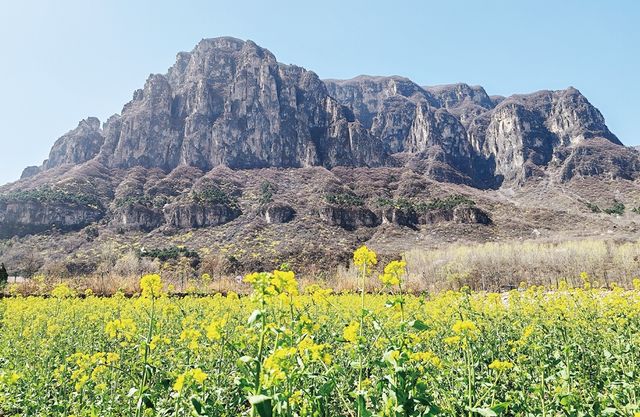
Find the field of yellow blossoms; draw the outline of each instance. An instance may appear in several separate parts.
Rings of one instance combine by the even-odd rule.
[[[251,296],[226,295],[171,297],[157,274],[142,277],[140,296],[100,298],[87,294],[81,298],[64,284],[55,288],[49,297],[11,297],[0,300],[0,416],[312,416],[316,417],[341,416],[640,416],[640,289],[591,288],[586,275],[584,288],[523,288],[502,294],[462,291],[419,295],[403,293],[404,261],[392,261],[381,275],[372,272],[377,256],[364,246],[354,253],[354,264],[359,268],[362,280],[382,280],[385,291],[378,294],[334,294],[329,290],[313,285],[301,291],[292,271],[252,274],[244,278],[254,288]]]

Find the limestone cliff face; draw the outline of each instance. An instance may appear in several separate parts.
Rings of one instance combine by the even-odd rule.
[[[120,117],[107,124],[107,146],[103,147],[101,156],[110,166],[128,168],[136,166],[155,167],[169,170],[181,165],[195,166],[205,171],[224,164],[232,168],[324,166],[330,167],[338,165],[379,166],[384,162],[386,156],[378,139],[374,137],[355,120],[349,111],[328,95],[325,85],[314,73],[299,67],[280,64],[270,52],[249,41],[245,42],[231,38],[218,38],[201,41],[192,52],[179,54],[176,62],[167,75],[151,75],[142,90],[136,91],[132,101],[125,106]]]
[[[43,163],[43,168],[47,169],[66,164],[80,164],[92,159],[98,154],[104,142],[104,138],[99,120],[93,116],[81,121],[76,128],[70,131],[58,139],[53,146],[50,152],[49,159]]]
[[[76,165],[94,159],[111,169],[158,168],[166,172],[181,166],[190,166],[206,172],[220,165],[240,170],[267,167],[346,166],[369,167],[405,164],[439,180],[465,183],[482,188],[494,188],[506,183],[521,183],[531,177],[544,176],[570,158],[572,166],[585,165],[579,161],[589,141],[600,138],[616,146],[622,159],[632,157],[608,129],[600,112],[575,88],[506,97],[490,97],[482,87],[461,84],[421,87],[407,78],[360,76],[350,80],[320,80],[316,74],[300,67],[280,64],[272,53],[252,42],[226,37],[202,40],[191,52],[181,52],[167,74],[152,74],[118,115],[111,116],[102,127],[96,118],[89,118],[56,141],[44,166],[26,168],[22,177],[29,178],[49,169],[69,164]],[[564,180],[600,169],[560,169]],[[628,161],[619,163],[627,168],[612,170],[633,177]]]
[[[64,202],[60,202],[56,204],[49,204],[33,199],[28,200],[0,202],[0,238],[7,239],[16,236],[22,236],[30,234],[35,234],[51,230],[57,230],[62,232],[78,230],[101,219],[105,215],[101,208]]]
[[[482,87],[459,84],[425,87],[420,87],[408,80],[398,77],[359,77],[343,81],[326,80],[329,91],[343,104],[353,110],[354,114],[373,134],[381,139],[389,153],[407,153],[417,155],[428,165],[429,159],[436,159],[450,169],[449,174],[436,178],[453,181],[466,177],[468,182],[478,187],[497,187],[504,183],[520,183],[531,177],[545,176],[550,166],[561,166],[570,155],[573,164],[585,154],[584,149],[591,140],[602,139],[612,144],[623,161],[619,163],[627,168],[612,170],[614,176],[623,171],[628,178],[630,162],[634,157],[608,129],[600,112],[575,88],[558,91],[542,91],[537,93],[507,97],[490,97]],[[563,180],[569,180],[574,175],[604,171],[600,169],[586,170],[564,169]]]

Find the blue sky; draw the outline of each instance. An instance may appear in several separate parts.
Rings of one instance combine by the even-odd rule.
[[[423,85],[463,82],[482,85],[489,93],[506,95],[545,89],[560,89],[572,85],[582,91],[603,113],[610,128],[626,144],[640,144],[640,90],[638,76],[640,69],[640,2],[629,0],[598,1],[592,0],[526,0],[350,1],[346,0],[286,1],[43,0],[4,1],[0,13],[0,79],[2,95],[0,102],[0,143],[1,147],[0,184],[17,179],[23,167],[42,163],[54,141],[90,114],[103,120],[120,110],[151,73],[163,73],[174,62],[177,51],[190,50],[202,38],[227,35],[255,41],[273,52],[281,62],[298,64],[318,73],[323,78],[349,78],[361,74],[406,76]]]

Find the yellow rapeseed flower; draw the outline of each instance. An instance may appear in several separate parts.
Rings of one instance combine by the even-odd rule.
[[[472,333],[477,331],[477,327],[476,326],[472,321],[468,320],[457,320],[452,327],[452,329],[455,333],[459,334],[468,333]]]
[[[181,392],[183,388],[185,383],[186,376],[183,372],[183,374],[179,375],[176,380],[173,386],[173,390],[179,393]]]
[[[489,369],[492,369],[497,371],[500,372],[513,368],[513,363],[506,361],[495,360],[490,364],[488,365]]]
[[[459,344],[461,340],[460,336],[453,336],[443,339],[443,341],[444,343],[450,345],[455,345]]]
[[[201,332],[195,329],[184,329],[180,335],[180,341],[187,342],[187,346],[189,350],[194,351],[198,349],[199,345],[199,340],[201,336]]]
[[[200,368],[196,368],[191,371],[191,375],[195,381],[199,384],[202,384],[206,379],[208,375],[201,370]]]
[[[271,283],[278,293],[284,293],[288,295],[298,295],[298,282],[296,281],[294,272],[290,271],[283,271],[275,270],[273,273],[273,277]]]
[[[225,318],[220,318],[218,319],[214,319],[206,328],[206,334],[208,339],[213,340],[220,340],[222,336],[222,330],[226,324]]]
[[[393,286],[401,284],[401,278],[405,273],[406,265],[406,261],[400,261],[394,260],[385,266],[383,274],[378,277],[384,285]]]
[[[360,325],[357,321],[352,321],[349,325],[344,328],[343,333],[343,338],[347,341],[353,343],[357,340],[358,332]]]
[[[193,382],[202,385],[208,376],[208,375],[199,368],[191,369],[184,372],[177,377],[172,388],[176,392],[181,393],[186,386],[191,386]]]
[[[116,319],[112,321],[107,322],[105,326],[105,331],[110,338],[114,339],[119,338],[124,339],[128,341],[132,339],[135,334],[137,330],[137,326],[133,320],[128,318],[122,318],[120,319]]]
[[[155,298],[159,297],[162,293],[162,288],[163,286],[160,275],[154,274],[143,275],[140,282],[140,286],[142,293],[142,297],[147,298]]]
[[[370,267],[377,264],[377,257],[375,252],[367,248],[368,247],[364,245],[354,251],[353,257],[354,265],[365,272],[369,271]]]
[[[57,285],[56,285],[51,292],[51,296],[55,298],[61,299],[74,297],[76,295],[75,291],[70,288],[66,283],[61,283]]]

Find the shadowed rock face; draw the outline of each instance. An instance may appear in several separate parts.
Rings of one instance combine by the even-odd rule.
[[[161,210],[155,209],[139,204],[129,204],[116,210],[112,224],[113,226],[127,230],[139,230],[148,232],[161,226],[165,220]]]
[[[268,224],[281,223],[287,223],[291,221],[295,216],[296,212],[290,205],[282,203],[272,203],[261,209],[261,213],[265,220]]]
[[[338,226],[347,230],[354,230],[359,227],[374,227],[380,224],[380,221],[373,211],[364,207],[342,207],[331,205],[327,205],[320,208],[319,213],[320,219],[327,224],[333,226]]]
[[[64,232],[78,230],[90,224],[98,221],[104,216],[104,212],[98,208],[72,204],[46,204],[35,201],[25,201],[0,203],[0,238],[4,239],[16,236],[23,236],[31,234],[35,234],[54,229]]]
[[[174,204],[165,206],[163,211],[165,218],[167,224],[179,228],[197,228],[215,226],[221,225],[231,221],[236,218],[241,214],[240,210],[222,204],[208,205],[194,204]]]
[[[328,89],[341,103],[351,108],[363,125],[370,126],[373,134],[380,137],[389,153],[408,153],[419,156],[423,165],[432,165],[435,160],[453,169],[451,173],[443,175],[447,168],[436,169],[434,177],[445,181],[466,182],[481,188],[491,188],[501,185],[503,181],[510,183],[523,181],[532,176],[540,176],[552,160],[560,164],[581,144],[599,138],[618,146],[625,159],[632,157],[613,134],[609,131],[600,112],[575,88],[558,91],[543,91],[526,95],[518,95],[505,98],[490,98],[483,88],[459,84],[430,87],[420,87],[406,79],[395,77],[371,77],[361,76],[347,81],[327,80]]]

